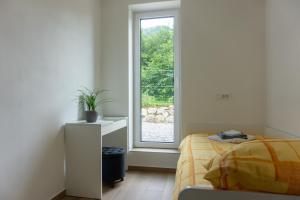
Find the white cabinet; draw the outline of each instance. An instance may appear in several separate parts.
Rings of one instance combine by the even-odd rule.
[[[109,146],[116,146],[123,147],[125,151],[125,162],[127,166],[128,139],[127,138],[127,118],[104,118],[104,120],[94,123],[87,123],[83,121],[79,121],[65,124],[65,143],[66,165],[65,171],[66,173],[66,191],[67,195],[90,198],[101,199],[102,195],[102,145]]]

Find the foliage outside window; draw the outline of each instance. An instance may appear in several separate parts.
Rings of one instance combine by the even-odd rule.
[[[174,33],[173,29],[167,26],[157,26],[152,28],[141,29],[141,79],[142,99],[142,103],[143,107],[158,106],[168,106],[173,104],[174,94],[174,48],[173,41]]]

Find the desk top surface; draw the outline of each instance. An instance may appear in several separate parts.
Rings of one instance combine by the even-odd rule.
[[[77,121],[65,123],[69,126],[71,125],[80,126],[100,126],[101,128],[101,134],[104,135],[115,131],[119,129],[127,127],[127,117],[104,117],[103,119],[93,123],[88,123],[84,120]]]
[[[127,120],[127,117],[104,117],[103,119],[99,120],[95,121],[97,122],[89,123],[84,120],[81,120],[68,122],[65,124],[73,124],[80,125],[78,124],[87,125],[101,125],[103,126],[115,123],[116,122],[123,120]]]

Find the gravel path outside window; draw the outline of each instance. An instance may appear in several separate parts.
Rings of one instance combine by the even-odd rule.
[[[158,142],[169,143],[174,142],[174,123],[160,123],[146,122],[142,122],[142,141],[147,142]]]

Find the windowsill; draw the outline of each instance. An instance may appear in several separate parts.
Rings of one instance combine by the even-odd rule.
[[[179,154],[179,151],[176,149],[167,149],[151,148],[134,148],[129,151],[131,152],[143,152],[158,153],[170,153]]]

